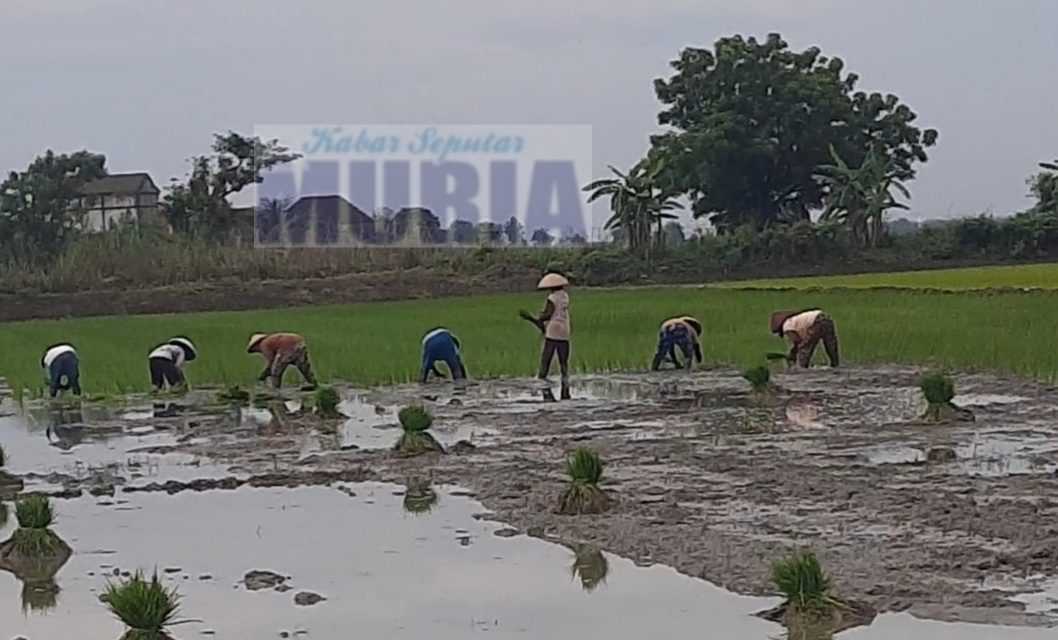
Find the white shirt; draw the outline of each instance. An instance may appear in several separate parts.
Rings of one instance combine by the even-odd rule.
[[[552,303],[553,309],[550,319],[546,322],[546,339],[570,341],[571,333],[570,308],[568,292],[561,290],[551,293],[548,297],[548,301]]]
[[[791,332],[795,333],[799,336],[803,337],[808,327],[809,329],[823,311],[818,310],[811,310],[788,318],[783,324],[782,329],[784,333]]]
[[[181,347],[174,345],[167,344],[158,347],[149,354],[149,358],[161,358],[173,361],[176,367],[179,368],[183,366],[185,359],[185,355],[184,351]]]
[[[76,353],[75,349],[70,345],[66,344],[62,344],[51,348],[45,354],[42,360],[42,364],[44,368],[49,368],[52,363],[59,356],[65,353]]]

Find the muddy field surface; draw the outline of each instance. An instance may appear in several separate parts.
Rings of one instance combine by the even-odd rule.
[[[975,374],[957,376],[957,403],[974,411],[976,421],[932,426],[919,422],[925,406],[916,386],[921,370],[902,367],[853,367],[774,375],[778,389],[767,398],[753,396],[735,371],[575,377],[572,401],[545,404],[535,381],[505,380],[344,391],[346,420],[323,421],[297,414],[297,399],[280,407],[219,409],[210,405],[208,390],[151,410],[123,412],[98,422],[81,417],[89,444],[98,429],[139,429],[144,444],[126,454],[128,464],[50,469],[47,473],[25,474],[27,487],[63,496],[149,493],[334,484],[370,480],[405,484],[422,479],[461,486],[490,511],[475,517],[501,521],[517,532],[566,544],[590,543],[644,565],[663,564],[741,594],[770,596],[769,563],[800,545],[816,550],[841,594],[874,605],[880,612],[901,611],[936,620],[1038,626],[1058,623],[1058,425],[1058,391],[1040,384]],[[616,501],[611,511],[601,516],[562,517],[552,512],[565,484],[563,459],[583,443],[597,448],[608,462],[603,485]],[[397,407],[424,402],[436,416],[433,432],[450,451],[406,460],[388,451],[398,436]]]

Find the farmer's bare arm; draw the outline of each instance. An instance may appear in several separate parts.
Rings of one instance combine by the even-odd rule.
[[[538,320],[543,323],[545,323],[550,320],[553,314],[555,309],[553,304],[549,298],[546,304],[543,313],[539,316]]]

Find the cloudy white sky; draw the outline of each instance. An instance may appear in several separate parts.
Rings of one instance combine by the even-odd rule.
[[[1054,42],[1058,3],[1053,0],[851,0],[545,0],[451,0],[0,0],[0,53],[4,74],[0,105],[0,170],[20,169],[46,147],[65,152],[86,148],[106,153],[112,171],[149,170],[161,185],[186,172],[187,158],[206,149],[212,133],[229,129],[249,132],[259,123],[581,123],[594,125],[594,164],[600,174],[608,163],[626,167],[640,157],[657,125],[652,80],[669,72],[667,64],[685,45],[707,46],[724,35],[781,33],[797,49],[816,44],[861,75],[863,89],[896,93],[918,111],[921,125],[940,129],[940,143],[913,186],[913,216],[922,218],[1018,210],[1028,205],[1024,181],[1040,161],[1058,157],[1058,54]]]

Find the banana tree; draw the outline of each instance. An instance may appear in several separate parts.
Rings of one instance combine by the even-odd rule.
[[[590,194],[587,200],[589,204],[601,197],[609,197],[612,214],[605,224],[605,230],[622,230],[631,251],[643,257],[649,257],[652,249],[651,234],[658,238],[656,246],[660,249],[663,242],[663,226],[665,221],[676,218],[672,211],[683,207],[670,192],[658,185],[658,165],[651,166],[645,161],[640,161],[626,174],[611,166],[608,167],[615,177],[593,181],[582,189]]]
[[[833,164],[819,166],[816,177],[827,191],[824,210],[820,218],[822,222],[839,223],[845,227],[856,244],[865,247],[877,246],[884,235],[885,213],[892,209],[908,209],[906,205],[897,201],[892,192],[896,191],[906,198],[910,198],[910,194],[902,183],[896,170],[872,149],[858,168],[851,167],[830,147]]]

